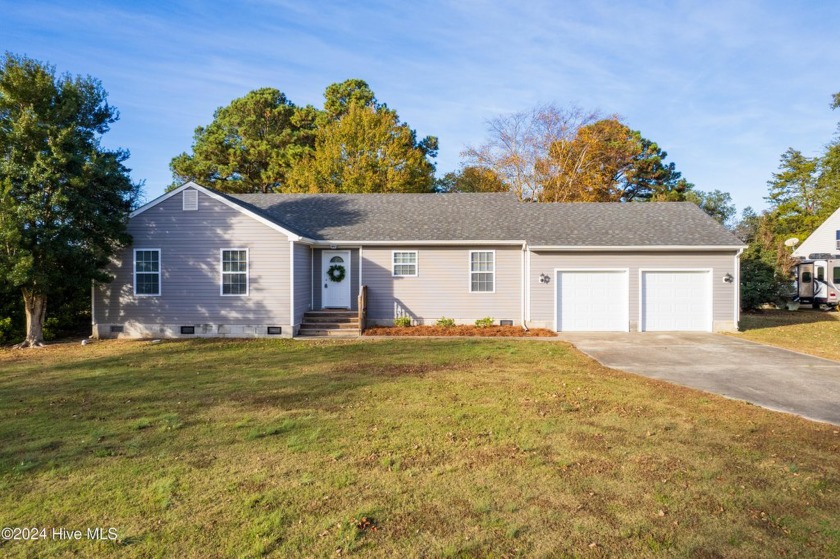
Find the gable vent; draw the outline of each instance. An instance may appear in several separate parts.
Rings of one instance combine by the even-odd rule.
[[[192,189],[188,189],[183,191],[182,196],[182,207],[184,211],[196,211],[198,208],[198,191]]]

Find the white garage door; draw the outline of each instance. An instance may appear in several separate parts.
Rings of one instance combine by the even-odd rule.
[[[712,331],[712,298],[711,273],[706,270],[688,271],[642,271],[641,329],[645,331]]]
[[[629,326],[628,307],[628,272],[624,270],[568,270],[557,272],[556,313],[556,330],[561,331],[627,331]]]

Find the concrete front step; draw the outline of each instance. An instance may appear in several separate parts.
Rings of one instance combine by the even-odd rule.
[[[307,328],[301,327],[298,333],[298,336],[305,337],[325,337],[350,338],[359,337],[358,328],[350,329],[329,329]]]
[[[354,329],[358,330],[359,324],[357,320],[353,322],[348,321],[346,322],[316,322],[304,321],[301,325],[301,329]]]
[[[334,310],[325,310],[309,311],[305,313],[298,335],[309,337],[357,337],[359,326],[358,311]]]
[[[358,312],[350,310],[319,310],[315,311],[306,311],[304,316],[339,316],[354,317],[358,316]]]
[[[304,323],[354,323],[358,324],[358,316],[354,314],[353,316],[320,315],[315,316],[309,315],[305,315],[303,319]]]

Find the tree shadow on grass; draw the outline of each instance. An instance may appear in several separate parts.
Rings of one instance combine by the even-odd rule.
[[[398,382],[407,377],[423,377],[437,371],[466,368],[470,354],[485,353],[497,344],[469,344],[435,341],[416,344],[381,342],[311,344],[292,341],[198,340],[129,345],[117,353],[88,358],[71,358],[44,366],[29,360],[13,362],[6,379],[0,379],[0,473],[21,473],[46,468],[82,469],[92,460],[113,456],[142,456],[188,437],[190,448],[213,452],[220,445],[237,443],[249,437],[294,428],[294,423],[282,423],[287,419],[328,416],[349,402],[361,400],[355,393],[378,384]],[[207,434],[207,424],[221,421],[224,441]],[[231,424],[240,423],[246,428],[241,439],[231,440]],[[260,426],[260,421],[276,421],[285,426]]]
[[[796,311],[778,310],[766,310],[741,314],[740,329],[744,331],[759,330],[784,326],[821,323],[834,323],[840,321],[840,314],[835,311],[828,312],[819,310],[807,309],[800,309]]]

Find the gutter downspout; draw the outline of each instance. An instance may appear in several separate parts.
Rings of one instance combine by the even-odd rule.
[[[289,272],[290,280],[290,311],[291,337],[295,337],[296,308],[295,301],[295,243],[293,240],[289,240],[290,252]]]
[[[734,259],[734,289],[735,293],[734,302],[734,323],[735,331],[740,331],[739,325],[740,317],[740,299],[741,295],[740,290],[740,256],[743,252],[745,248],[741,248],[736,252]]]
[[[98,330],[96,325],[95,306],[95,298],[96,294],[95,287],[95,280],[91,279],[91,338],[99,339]]]
[[[521,260],[521,278],[520,301],[520,321],[523,330],[527,332],[529,329],[526,323],[526,287],[528,276],[526,270],[526,261],[527,243],[522,243]]]

